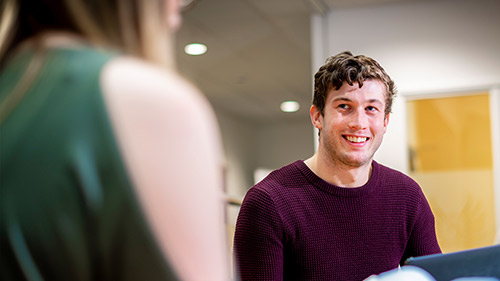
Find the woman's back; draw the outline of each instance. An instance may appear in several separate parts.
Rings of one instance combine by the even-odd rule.
[[[0,215],[2,280],[168,280],[173,276],[143,214],[127,173],[110,122],[100,86],[101,69],[112,58],[112,54],[84,47],[76,49],[49,49],[43,57],[43,65],[31,86],[15,109],[2,124],[0,153],[1,177]],[[0,102],[4,100],[23,76],[33,53],[28,52],[17,55],[0,73]]]

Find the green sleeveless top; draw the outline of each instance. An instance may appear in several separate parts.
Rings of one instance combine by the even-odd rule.
[[[45,53],[43,65],[21,101],[0,125],[0,258],[1,280],[175,280],[174,275],[163,257],[146,221],[130,183],[121,158],[104,103],[99,81],[101,69],[113,54],[90,48],[76,49],[52,49]],[[0,72],[0,102],[4,101],[24,75],[33,53],[25,52],[12,59]]]

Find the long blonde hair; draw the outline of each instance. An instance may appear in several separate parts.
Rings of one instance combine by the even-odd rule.
[[[57,30],[67,31],[78,34],[93,44],[119,50],[123,52],[169,68],[174,66],[171,32],[167,26],[165,0],[41,0],[33,1],[11,0],[4,0],[0,13],[1,17],[0,24],[0,68],[12,51],[20,42],[44,32]],[[49,17],[51,20],[50,24],[44,25]],[[32,22],[28,24],[27,14]],[[34,8],[35,4],[40,6]]]

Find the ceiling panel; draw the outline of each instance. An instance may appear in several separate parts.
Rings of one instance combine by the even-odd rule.
[[[272,119],[294,118],[293,114],[280,113],[279,105],[282,100],[296,99],[303,103],[306,110],[309,106],[311,94],[310,29],[310,11],[308,2],[303,0],[201,0],[190,10],[184,14],[183,25],[177,35],[177,59],[179,68],[182,73],[200,87],[217,109],[257,122]],[[192,42],[204,42],[208,47],[208,52],[201,56],[190,56],[183,53],[184,45]]]

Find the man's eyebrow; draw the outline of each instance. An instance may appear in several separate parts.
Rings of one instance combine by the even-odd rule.
[[[344,97],[338,97],[333,100],[334,102],[341,101],[352,102],[352,100],[348,98]],[[368,100],[368,103],[377,103],[381,105],[383,105],[383,102],[379,99],[372,99]]]
[[[371,99],[367,102],[370,103],[379,103],[377,104],[383,105],[383,102],[381,100],[377,99]]]
[[[333,100],[334,102],[338,101],[342,101],[351,102],[352,100],[348,98],[344,97],[338,97]]]

